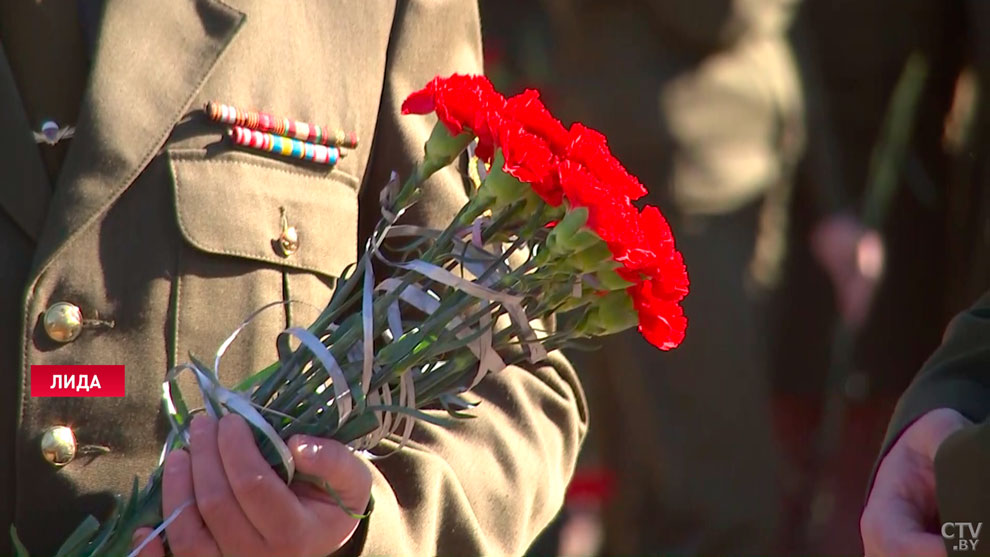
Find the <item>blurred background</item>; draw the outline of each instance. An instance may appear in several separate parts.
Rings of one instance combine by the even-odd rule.
[[[563,513],[532,550],[532,555],[760,554],[862,555],[857,522],[873,464],[896,398],[938,343],[948,320],[990,286],[990,202],[986,86],[990,73],[990,2],[967,0],[481,0],[487,72],[503,94],[538,87],[546,105],[567,124],[578,120],[607,134],[613,152],[652,191],[644,202],[659,205],[670,221],[693,282],[684,305],[690,325],[682,347],[662,354],[632,334],[609,340],[597,351],[570,354],[585,382],[592,414],[591,433]]]

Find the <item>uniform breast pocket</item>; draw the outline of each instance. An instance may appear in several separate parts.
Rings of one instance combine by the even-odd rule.
[[[358,179],[338,171],[322,173],[242,153],[209,156],[199,149],[168,153],[178,227],[182,237],[173,300],[173,330],[168,332],[179,363],[190,353],[209,363],[222,341],[256,309],[276,301],[293,300],[301,303],[270,308],[258,316],[240,335],[221,361],[221,380],[228,385],[272,362],[276,358],[275,335],[289,324],[307,326],[330,299],[337,276],[356,258],[358,217],[357,194]]]

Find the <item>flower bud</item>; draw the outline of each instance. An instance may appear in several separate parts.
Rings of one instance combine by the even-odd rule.
[[[599,240],[599,241],[584,249],[567,257],[567,262],[583,272],[595,272],[602,268],[613,261],[611,252],[606,244]]]
[[[556,237],[556,241],[560,243],[562,247],[570,248],[569,239],[573,235],[585,225],[588,219],[589,213],[587,207],[577,207],[567,212],[563,218],[558,222],[551,233],[551,235]]]
[[[440,169],[449,165],[461,154],[474,139],[473,133],[465,132],[454,137],[442,123],[438,122],[434,127],[430,137],[424,145],[425,157],[423,164],[426,175],[432,174]]]
[[[613,334],[633,327],[638,324],[638,317],[630,297],[625,291],[613,291],[600,298],[598,304],[588,315],[587,326],[593,328],[596,334]]]
[[[558,312],[567,312],[589,304],[589,297],[584,295],[576,297],[572,296],[568,297],[556,307]]]
[[[584,207],[578,207],[566,212],[562,219],[558,221],[548,238],[548,245],[556,254],[565,254],[582,250],[601,242],[600,238],[590,230],[585,227],[588,217],[588,209]]]
[[[621,277],[614,269],[600,269],[595,273],[603,288],[610,291],[623,290],[633,285],[634,284]]]
[[[527,194],[531,194],[531,187],[503,171],[504,158],[501,150],[496,150],[490,170],[480,189],[479,194],[492,197],[496,200],[496,208],[504,207],[516,201],[524,198]]]

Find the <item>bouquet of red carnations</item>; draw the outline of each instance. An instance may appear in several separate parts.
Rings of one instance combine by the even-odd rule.
[[[297,479],[285,439],[298,432],[335,439],[358,449],[372,448],[388,435],[398,439],[400,450],[418,419],[433,422],[462,418],[472,404],[462,396],[486,376],[513,364],[536,361],[578,339],[607,335],[636,326],[648,341],[664,351],[679,345],[687,324],[679,303],[688,292],[688,276],[666,220],[655,207],[636,208],[632,202],[647,192],[610,153],[603,135],[578,123],[567,129],[546,110],[535,90],[505,99],[480,75],[437,78],[407,98],[401,109],[407,114],[435,113],[439,121],[425,147],[425,158],[402,183],[397,176],[381,192],[382,216],[360,260],[342,277],[328,305],[311,327],[286,329],[278,338],[279,360],[241,384],[228,388],[219,384],[215,371],[228,340],[220,350],[212,368],[196,360],[170,371],[163,390],[172,430],[163,452],[186,446],[191,414],[176,385],[176,374],[191,370],[199,383],[207,412],[217,417],[234,411],[253,426],[262,453],[287,482]],[[59,556],[126,555],[136,527],[172,520],[161,516],[161,469],[101,526],[89,519],[65,542]],[[415,202],[427,177],[460,159],[466,150],[471,156],[471,198],[443,231],[402,224],[401,214]],[[555,316],[553,329],[542,325]]]

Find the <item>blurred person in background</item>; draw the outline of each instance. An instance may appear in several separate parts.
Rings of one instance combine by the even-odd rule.
[[[945,164],[935,173],[938,208],[945,221],[943,260],[936,262],[946,287],[915,300],[917,304],[954,312],[966,306],[945,329],[941,342],[899,399],[885,434],[861,519],[861,533],[867,557],[902,555],[987,555],[986,533],[977,533],[972,537],[942,525],[961,522],[975,526],[990,522],[990,490],[986,472],[990,464],[990,323],[990,146],[990,4],[977,0],[949,1],[942,10],[948,15],[927,25],[941,34],[943,49],[930,54],[934,72],[928,88],[948,90],[948,101],[921,116],[918,125],[923,126],[926,118],[943,125],[943,133],[933,136]],[[960,539],[978,542],[967,547]],[[984,293],[975,303],[966,302]]]
[[[829,385],[831,299],[821,294],[828,286],[809,249],[794,241],[787,262],[785,286],[776,316],[778,347],[773,353],[777,404],[782,438],[794,467],[820,469],[813,501],[801,501],[812,512],[791,523],[791,548],[819,554],[851,554],[861,551],[858,518],[875,454],[863,448],[879,445],[899,394],[939,344],[949,318],[970,306],[990,286],[989,175],[986,168],[988,117],[985,100],[990,34],[987,3],[967,0],[907,0],[898,3],[845,0],[805,0],[798,16],[798,28],[804,31],[803,42],[813,51],[817,81],[808,88],[827,102],[832,166],[847,196],[862,210],[869,206],[880,167],[889,164],[894,188],[882,209],[886,216],[875,224],[884,237],[884,275],[868,315],[857,332],[845,376]],[[839,443],[830,455],[815,453],[806,432],[818,426],[822,390],[839,391],[846,407],[844,421],[831,426]],[[793,220],[795,237],[806,237],[815,208],[805,184],[822,173],[806,172],[799,176]],[[895,109],[903,82],[918,60],[923,69],[915,78],[915,106],[910,110]],[[881,161],[891,128],[901,128],[904,152],[895,165]]]
[[[686,308],[694,332],[672,361],[650,363],[629,339],[612,341],[597,355],[580,357],[592,399],[594,455],[607,472],[606,553],[760,553],[781,537],[786,553],[842,554],[859,552],[858,514],[872,456],[861,448],[879,442],[896,394],[936,346],[946,321],[990,285],[990,216],[984,164],[987,111],[980,108],[988,48],[972,38],[988,36],[979,2],[911,0],[899,3],[817,0],[800,2],[689,2],[666,0],[596,4],[574,0],[546,0],[541,3],[482,4],[486,30],[498,49],[487,48],[494,79],[513,73],[518,83],[542,85],[554,110],[566,120],[581,120],[612,134],[614,148],[670,216],[695,284]],[[911,138],[880,228],[884,244],[857,219],[896,86],[913,52],[928,61],[916,109],[907,116]],[[827,384],[835,315],[854,337],[854,350],[836,384]],[[821,424],[823,392],[838,391],[846,416],[826,427]],[[772,383],[777,432],[785,447],[784,466],[778,466],[768,418]],[[829,427],[840,441],[832,453],[821,453],[816,442]],[[776,283],[783,285],[768,314],[765,302]],[[780,490],[788,507],[779,521]],[[881,269],[884,282],[873,296]]]
[[[780,520],[777,452],[772,432],[764,297],[778,278],[786,237],[787,211],[795,170],[805,147],[805,110],[801,79],[786,34],[794,6],[788,0],[740,3],[671,1],[593,3],[580,0],[546,0],[543,4],[555,44],[545,76],[563,95],[547,100],[566,121],[580,120],[614,137],[611,147],[650,189],[649,202],[660,204],[671,219],[692,278],[692,294],[684,306],[694,331],[678,350],[660,359],[631,335],[607,341],[601,351],[577,358],[587,373],[599,459],[615,481],[605,512],[605,554],[765,554],[775,550]],[[854,299],[865,278],[855,268],[855,246],[866,234],[855,218],[838,213],[837,195],[822,197],[822,215],[830,214],[817,233],[824,263],[841,278],[840,300]],[[498,27],[500,15],[492,9],[485,25]],[[863,303],[843,305],[852,320]],[[534,68],[525,54],[516,69]],[[520,15],[514,8],[500,6],[499,12]]]

